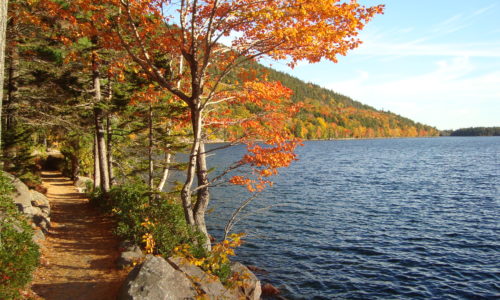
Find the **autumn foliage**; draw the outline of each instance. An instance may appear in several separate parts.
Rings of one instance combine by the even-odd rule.
[[[271,80],[265,75],[247,69],[245,63],[257,61],[263,57],[286,61],[292,68],[300,61],[314,63],[324,59],[336,62],[338,55],[344,55],[362,42],[356,36],[372,18],[383,11],[383,6],[366,7],[354,1],[310,0],[270,1],[237,0],[233,1],[205,0],[185,0],[178,2],[162,0],[75,0],[70,2],[55,0],[39,0],[52,14],[59,17],[66,33],[58,38],[68,44],[86,39],[92,43],[91,63],[94,74],[104,67],[109,77],[124,80],[124,73],[133,71],[136,77],[148,82],[145,89],[134,95],[135,102],[153,102],[168,98],[171,103],[179,103],[186,108],[180,123],[189,129],[191,143],[185,181],[180,194],[187,223],[197,228],[207,236],[205,214],[210,198],[210,187],[225,180],[234,184],[246,186],[250,192],[258,192],[271,183],[270,177],[295,160],[294,151],[301,141],[293,136],[290,120],[299,112],[302,104],[291,102],[292,91],[279,82]],[[225,140],[231,144],[245,144],[249,152],[221,173],[225,176],[208,177],[205,142],[220,130],[227,132]],[[230,175],[234,171],[245,165],[250,167],[248,174]],[[108,55],[114,51],[120,51],[128,55]]]

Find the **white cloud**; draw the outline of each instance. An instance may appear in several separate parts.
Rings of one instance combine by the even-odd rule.
[[[497,34],[500,30],[490,24],[498,24],[495,18],[498,13],[497,3],[487,6],[475,5],[475,9],[456,10],[452,13],[444,11],[439,14],[432,14],[432,17],[440,17],[442,21],[433,23],[421,22],[410,22],[394,24],[389,28],[380,23],[374,27],[370,26],[360,34],[360,39],[365,42],[351,53],[337,65],[325,64],[315,72],[313,67],[300,66],[292,71],[285,68],[279,68],[307,80],[311,80],[335,91],[349,96],[361,102],[378,108],[392,111],[414,120],[444,129],[474,126],[500,126],[500,38]],[[334,77],[341,80],[332,83]],[[358,70],[353,77],[353,69]]]
[[[496,8],[496,4],[491,4],[491,5],[481,8],[477,10],[473,13],[473,16],[478,16],[482,15],[487,12],[494,8],[495,6]]]
[[[432,30],[432,32],[439,34],[447,34],[455,32],[460,30],[468,26],[467,22],[464,21],[471,19],[469,18],[471,17],[465,17],[461,14],[460,14],[453,16],[446,20],[434,26]]]
[[[488,6],[483,7],[471,12],[455,14],[442,21],[435,24],[420,28],[409,27],[405,28],[394,28],[390,29],[382,28],[371,28],[361,33],[361,40],[363,40],[363,44],[351,53],[366,56],[388,56],[392,57],[417,56],[457,56],[480,57],[500,57],[500,40],[492,35],[498,33],[499,29],[491,29],[487,26],[480,30],[494,30],[488,38],[483,40],[474,36],[470,36],[470,33],[465,33],[469,38],[469,42],[457,41],[452,39],[457,37],[457,33],[464,29],[474,28],[475,31],[481,29],[482,19],[489,18],[493,17],[487,14],[492,12],[497,7],[496,3]]]
[[[430,43],[424,44],[419,41],[413,41],[401,43],[389,42],[384,43],[367,41],[361,46],[352,52],[359,55],[378,56],[396,56],[400,57],[407,56],[456,56],[479,57],[491,57],[500,58],[500,42],[493,42],[489,43],[485,42],[479,43],[449,43],[443,44],[436,43],[432,44]]]
[[[352,79],[329,84],[328,88],[350,96],[357,100],[380,109],[387,109],[420,122],[436,126],[442,129],[478,125],[489,126],[500,125],[498,119],[492,119],[493,115],[500,115],[500,71],[493,71],[473,76],[478,70],[467,57],[459,57],[451,59],[436,61],[434,70],[423,74],[415,75],[407,75],[406,77],[389,80],[382,83],[376,81],[378,75],[364,71],[360,71],[358,77]],[[477,124],[479,120],[484,121],[484,124]]]

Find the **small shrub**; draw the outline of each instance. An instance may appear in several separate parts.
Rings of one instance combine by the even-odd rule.
[[[99,189],[88,193],[91,201],[100,207],[112,213],[116,219],[117,225],[115,232],[121,238],[142,246],[146,253],[158,254],[166,258],[175,255],[183,257],[190,263],[199,266],[208,273],[217,276],[225,286],[233,286],[242,280],[235,278],[231,270],[229,256],[235,256],[234,249],[242,244],[242,234],[233,234],[226,240],[214,245],[209,253],[203,248],[205,236],[187,225],[182,206],[172,197],[167,197],[159,195],[150,196],[150,192],[147,186],[142,183],[130,183],[124,185],[114,186],[105,198]]]
[[[103,202],[105,201],[102,189],[99,187],[95,188],[93,187],[93,183],[89,182],[86,182],[86,189],[87,193],[86,194],[89,199],[90,204],[91,204],[97,207],[102,208],[106,210],[106,204]]]
[[[201,267],[206,272],[214,275],[218,277],[224,285],[229,286],[231,285],[232,273],[230,266],[229,256],[234,256],[235,254],[234,249],[238,247],[242,244],[242,238],[243,234],[232,234],[225,240],[214,245],[211,252],[206,255],[199,257],[194,254],[190,245],[184,244],[175,248],[175,254],[184,258],[191,264]]]
[[[42,180],[39,174],[32,172],[27,172],[22,175],[18,177],[22,182],[26,184],[29,188],[34,189],[39,188],[37,187],[42,186]]]
[[[115,231],[117,235],[121,238],[142,246],[147,251],[167,257],[171,255],[175,247],[180,244],[190,244],[196,253],[204,254],[205,252],[202,247],[204,235],[189,227],[186,223],[183,210],[180,204],[176,202],[174,198],[157,195],[150,197],[150,193],[148,187],[142,183],[131,183],[123,185],[114,186],[105,198],[99,190],[89,193],[91,201],[107,211],[111,212],[115,216],[117,223]]]
[[[31,274],[37,266],[39,257],[38,246],[32,241],[33,231],[24,217],[18,211],[9,195],[11,194],[12,188],[9,180],[0,173],[0,299],[16,299],[20,297],[19,292],[31,279]]]

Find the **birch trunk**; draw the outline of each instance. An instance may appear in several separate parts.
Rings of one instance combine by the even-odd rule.
[[[101,187],[105,193],[109,192],[110,188],[109,181],[109,175],[107,165],[106,142],[105,140],[104,127],[102,123],[102,109],[96,107],[94,108],[95,126],[96,132],[97,152],[97,156],[99,164],[100,178]]]
[[[199,189],[197,193],[197,200],[196,204],[194,208],[194,213],[195,223],[197,227],[207,238],[204,246],[207,250],[211,250],[211,246],[210,237],[206,228],[205,215],[206,211],[210,198],[208,186],[209,181],[208,178],[208,172],[207,168],[204,142],[200,140],[199,147],[197,158],[197,171],[198,186],[205,186]]]
[[[98,154],[97,138],[97,134],[95,132],[94,137],[93,157],[94,159],[94,189],[95,189],[101,186],[100,169]]]
[[[112,119],[108,113],[106,116],[106,132],[107,142],[106,146],[107,156],[107,164],[108,168],[109,182],[110,186],[113,186],[115,181],[113,169],[113,161],[112,144],[113,138],[112,129]],[[108,75],[107,96],[108,104],[110,104],[113,96],[111,83],[111,79]]]
[[[169,165],[171,161],[171,154],[170,152],[165,154],[165,159],[164,161],[165,165],[162,178],[157,188],[158,191],[161,192],[163,191],[165,185],[168,178],[169,170]]]
[[[111,127],[111,119],[108,115],[106,118],[106,128],[107,144],[106,148],[107,152],[107,160],[108,166],[109,182],[110,186],[113,186],[115,182],[113,167],[113,163],[112,144],[112,139],[113,137]]]
[[[149,167],[148,178],[148,186],[150,191],[154,190],[153,189],[153,175],[154,171],[153,156],[153,148],[154,144],[153,137],[153,113],[152,104],[150,103],[149,105],[148,122],[149,135],[148,136],[149,141],[148,152]]]
[[[1,120],[2,114],[3,87],[4,79],[4,68],[5,56],[6,34],[7,23],[8,1],[6,0],[2,0],[0,4],[0,120]],[[2,134],[1,121],[0,122],[0,137]],[[0,142],[0,150],[1,148],[1,140]]]
[[[18,90],[17,78],[19,77],[19,51],[18,46],[14,45],[7,49],[7,55],[9,59],[8,61],[7,72],[6,100],[3,104],[4,114],[3,119],[4,127],[4,131],[7,132],[13,128],[15,120],[15,116],[18,104],[17,102],[18,94],[17,90]],[[17,156],[18,149],[17,149],[16,145],[11,143],[9,148],[4,148],[3,154],[6,159],[8,157],[13,158]],[[14,22],[15,21],[11,20],[10,25],[15,26]]]
[[[108,166],[107,162],[106,145],[103,122],[103,110],[98,106],[101,102],[100,75],[96,54],[94,53],[92,56],[93,76],[94,98],[94,114],[96,135],[97,153],[99,164],[101,186],[105,194],[109,192],[110,188],[109,181],[109,174],[107,166]]]
[[[18,96],[18,88],[17,79],[19,76],[19,50],[17,46],[13,46],[9,48],[8,54],[9,58],[8,73],[7,94],[6,103],[4,103],[5,113],[4,119],[5,123],[5,130],[8,131],[13,125],[15,116],[17,96]]]
[[[181,191],[181,198],[185,216],[186,222],[189,224],[187,225],[196,226],[193,214],[192,199],[191,195],[194,178],[196,167],[199,148],[199,144],[201,139],[201,112],[195,108],[191,108],[191,115],[193,131],[193,141],[190,153],[185,183]]]

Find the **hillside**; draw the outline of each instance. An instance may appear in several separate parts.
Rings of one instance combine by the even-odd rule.
[[[500,136],[500,127],[472,127],[470,128],[462,128],[455,130],[450,130],[442,131],[441,134],[443,136]]]
[[[291,99],[295,102],[301,102],[306,104],[297,117],[290,121],[290,126],[295,136],[306,139],[358,138],[436,136],[440,133],[436,128],[416,122],[391,112],[380,111],[370,106],[363,104],[348,97],[311,83],[307,83],[290,75],[254,63],[252,67],[268,73],[269,80],[281,81],[283,85],[293,90],[294,94]]]

